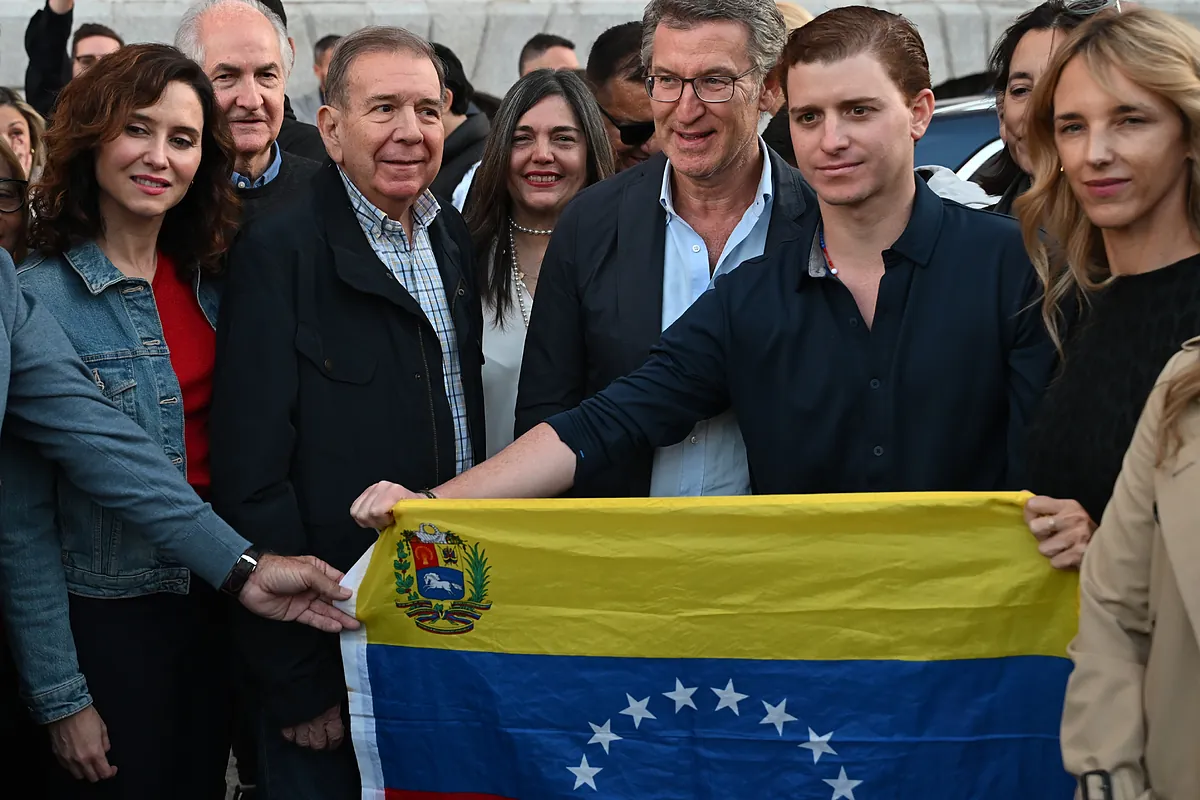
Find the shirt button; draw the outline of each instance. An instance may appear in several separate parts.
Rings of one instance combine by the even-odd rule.
[[[857,327],[859,323],[858,319],[856,318],[850,318],[849,323],[852,327]]]
[[[695,253],[699,253],[701,249],[699,245],[693,245],[691,250]]]
[[[326,371],[331,371],[333,368],[333,361],[330,359],[326,359],[323,364]]]
[[[244,180],[238,182],[238,188],[243,189],[247,188],[247,184]]]
[[[457,296],[461,297],[465,296],[465,288],[461,287],[460,286],[457,290]]]
[[[871,389],[878,389],[882,383],[878,379],[871,379],[869,384]]]
[[[873,450],[874,455],[878,457],[882,455],[884,451],[882,446],[875,446]]]
[[[695,444],[698,442],[698,437],[694,435],[690,437],[690,443]]]
[[[422,379],[422,374],[418,372],[414,374],[414,379],[418,381]]]

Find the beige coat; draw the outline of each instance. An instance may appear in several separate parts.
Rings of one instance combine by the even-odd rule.
[[[1182,423],[1183,444],[1177,455],[1156,467],[1158,431],[1167,381],[1200,360],[1200,337],[1189,341],[1163,371],[1141,417],[1110,502],[1082,564],[1080,630],[1069,651],[1076,665],[1068,686],[1062,729],[1063,762],[1073,775],[1104,769],[1112,774],[1114,800],[1200,800],[1200,490],[1200,405],[1189,410]]]

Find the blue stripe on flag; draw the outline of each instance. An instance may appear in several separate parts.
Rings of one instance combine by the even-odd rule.
[[[528,800],[589,796],[651,800],[850,799],[863,800],[1070,799],[1073,785],[1061,766],[1058,731],[1069,660],[1037,656],[942,662],[858,661],[797,662],[723,659],[645,659],[514,655],[369,645],[367,651],[377,733],[386,787],[434,792],[481,792]]]

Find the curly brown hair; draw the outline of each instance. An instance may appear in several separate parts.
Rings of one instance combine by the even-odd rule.
[[[224,255],[235,237],[240,217],[240,205],[230,180],[234,167],[232,138],[209,79],[200,66],[173,47],[157,43],[128,46],[104,58],[103,68],[90,70],[69,82],[59,96],[53,123],[46,136],[47,162],[33,199],[33,211],[29,237],[31,247],[50,254],[61,253],[103,234],[104,221],[99,208],[100,191],[95,171],[95,151],[99,145],[118,139],[135,111],[154,105],[172,82],[180,82],[195,90],[203,110],[204,125],[201,137],[201,162],[192,184],[180,202],[166,213],[159,235],[159,249],[184,271],[221,271]]]

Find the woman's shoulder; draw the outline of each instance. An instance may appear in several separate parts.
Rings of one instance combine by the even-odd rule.
[[[1161,384],[1169,382],[1200,362],[1200,336],[1196,336],[1182,343],[1180,350],[1170,358],[1160,374],[1157,383]]]

